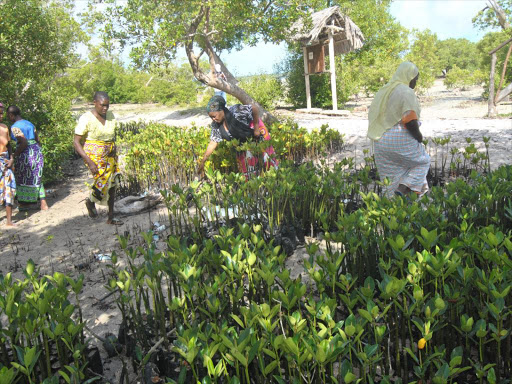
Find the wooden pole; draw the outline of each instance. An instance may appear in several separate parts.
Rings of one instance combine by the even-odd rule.
[[[336,80],[335,65],[334,40],[333,35],[331,30],[329,30],[329,65],[331,80],[330,78],[331,83],[332,101],[333,107],[333,111],[338,111],[337,101]]]
[[[306,89],[306,93],[307,109],[311,109],[311,97],[310,84],[308,66],[307,48],[305,46],[303,47],[304,65],[305,81]]]
[[[506,56],[500,81],[498,88],[496,92],[496,97],[494,101],[495,106],[498,102],[498,98],[500,94],[500,91],[502,87],[504,80],[508,62],[512,51],[512,43],[509,48]]]
[[[491,55],[498,51],[499,50],[510,42],[512,42],[512,37],[510,38],[506,41],[501,44],[496,48],[489,52],[489,55]]]
[[[494,95],[495,89],[494,80],[496,63],[497,59],[496,52],[493,52],[491,58],[491,64],[490,79],[489,88],[488,109],[488,117],[495,117],[496,115],[496,108],[494,102]]]

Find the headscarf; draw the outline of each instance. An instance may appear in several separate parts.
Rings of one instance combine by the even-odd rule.
[[[226,109],[226,103],[225,99],[221,96],[219,95],[214,95],[209,101],[206,107],[207,113],[213,112],[217,112]]]
[[[235,117],[227,107],[226,109],[226,102],[224,98],[219,95],[214,95],[210,100],[207,105],[206,109],[208,113],[213,112],[224,111],[225,118],[227,127],[229,132],[231,136],[228,135],[224,129],[219,129],[220,132],[223,139],[228,141],[234,138],[243,142],[254,135],[253,130],[246,124],[236,119]]]
[[[378,91],[370,107],[369,114],[369,124],[367,137],[373,140],[379,140],[383,134],[401,120],[403,113],[410,110],[414,110],[419,119],[420,113],[420,107],[414,91],[409,86],[410,81],[416,77],[419,73],[418,68],[412,63],[407,61],[401,63],[390,81]],[[394,90],[396,92],[390,100],[390,97]]]

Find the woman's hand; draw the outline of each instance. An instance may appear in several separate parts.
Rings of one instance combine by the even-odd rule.
[[[6,168],[8,169],[12,169],[13,164],[14,162],[14,158],[11,157],[9,160],[7,160]]]
[[[204,177],[204,165],[205,165],[203,161],[200,161],[197,168],[197,172],[198,174],[201,178]]]
[[[258,138],[260,135],[261,134],[259,126],[260,119],[259,114],[259,110],[257,105],[255,104],[251,104],[252,110],[253,124],[254,128],[253,131],[254,136]]]
[[[200,161],[197,169],[197,173],[202,177],[204,176],[204,169],[205,163],[209,157],[213,152],[216,148],[218,144],[217,142],[211,140],[209,143],[205,153],[203,157]]]
[[[87,164],[89,169],[93,175],[96,175],[98,172],[98,168],[96,164],[90,158],[87,160]]]

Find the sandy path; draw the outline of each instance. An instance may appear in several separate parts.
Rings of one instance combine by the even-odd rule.
[[[82,297],[84,312],[90,326],[99,335],[109,332],[116,333],[120,322],[120,314],[111,297],[103,301],[98,302],[107,292],[104,286],[108,272],[107,265],[96,260],[94,254],[119,251],[116,235],[130,233],[135,242],[140,233],[149,230],[155,221],[166,224],[166,210],[161,206],[149,212],[123,218],[125,225],[118,227],[106,225],[106,210],[100,210],[101,217],[95,220],[89,218],[83,202],[88,193],[85,185],[88,175],[80,160],[75,160],[69,165],[65,181],[48,192],[48,201],[51,209],[47,211],[15,212],[14,218],[17,223],[16,229],[6,229],[4,209],[0,211],[0,271],[4,273],[11,272],[18,277],[22,277],[22,268],[29,259],[33,259],[44,275],[58,271],[75,276],[83,272],[86,277]],[[493,119],[483,119],[487,111],[487,102],[480,99],[481,89],[477,88],[462,92],[449,92],[438,82],[421,100],[423,108],[421,129],[425,137],[452,136],[452,142],[461,148],[465,145],[465,138],[470,137],[483,148],[482,136],[491,136],[491,163],[494,168],[502,164],[512,164],[512,122],[511,118]],[[344,118],[294,113],[282,109],[276,112],[283,117],[293,117],[299,125],[312,130],[326,124],[344,134],[348,146],[344,155],[354,155],[362,159],[362,150],[371,146],[366,138],[367,114],[363,109],[370,104],[371,99],[362,99],[352,106],[362,110]],[[113,105],[112,109],[120,121],[151,120],[178,126],[207,125],[211,121],[202,110],[184,111],[172,111],[165,107],[147,106]],[[106,369],[105,376],[118,383],[119,365],[116,361],[109,361],[103,353]],[[512,104],[500,105],[499,113],[512,113]],[[162,249],[166,246],[161,240],[157,245]]]

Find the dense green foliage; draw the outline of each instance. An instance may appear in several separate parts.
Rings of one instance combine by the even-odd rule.
[[[114,293],[124,322],[117,337],[139,375],[155,364],[167,382],[291,382],[302,379],[311,382],[390,381],[398,376],[404,382],[423,380],[497,383],[511,374],[510,321],[512,270],[509,259],[512,254],[512,200],[512,167],[503,167],[484,176],[481,156],[471,141],[462,152],[448,149],[449,138],[430,143],[440,155],[442,174],[470,176],[453,181],[420,200],[386,199],[377,196],[380,187],[371,174],[372,161],[355,173],[350,158],[332,168],[309,163],[272,170],[248,181],[241,175],[208,169],[206,182],[176,183],[162,191],[169,214],[167,249],[161,252],[155,248],[153,233],[145,233],[142,246],[138,239],[119,237],[123,255],[113,255],[107,288]],[[40,278],[29,263],[25,282],[14,283],[10,275],[0,280],[0,314],[8,317],[8,325],[0,329],[5,340],[0,369],[4,382],[9,383],[25,375],[36,381],[56,382],[58,376],[84,382],[85,347],[79,297],[83,279],[74,280],[59,273]],[[311,234],[303,267],[288,259],[296,242],[305,242],[304,234]],[[132,124],[118,133],[124,140],[148,130],[153,136],[159,129]],[[11,334],[20,326],[32,347],[19,349]],[[60,362],[47,368],[53,352]],[[73,306],[68,302],[70,293],[76,296]]]
[[[198,161],[202,156],[210,139],[210,127],[189,127],[185,130],[181,127],[173,127],[163,124],[127,123],[119,125],[117,145],[120,149],[122,165],[126,188],[139,192],[155,186],[159,189],[167,188],[174,183],[187,184],[195,178]],[[271,142],[248,142],[240,145],[236,140],[229,142],[222,142],[206,164],[213,169],[225,172],[237,171],[236,151],[250,149],[254,153],[259,153],[270,145],[274,147],[277,159],[281,161],[286,160],[296,163],[317,158],[322,155],[339,149],[343,143],[342,135],[335,131],[329,129],[325,126],[310,133],[306,129],[298,127],[296,123],[287,122],[270,127],[270,133],[272,137]]]
[[[164,192],[168,206],[171,230],[167,250],[158,252],[152,241],[152,232],[144,235],[145,247],[132,248],[130,238],[120,238],[125,255],[114,256],[109,290],[116,291],[125,326],[123,338],[131,345],[136,367],[153,360],[170,383],[201,382],[313,382],[391,382],[393,376],[407,382],[419,380],[443,383],[452,381],[497,383],[511,374],[510,322],[512,270],[510,263],[512,252],[512,205],[509,192],[512,187],[512,167],[503,167],[484,177],[474,172],[467,181],[457,180],[443,188],[434,188],[430,197],[408,203],[401,198],[383,199],[372,193],[362,193],[362,205],[358,210],[349,209],[345,199],[350,199],[357,185],[369,185],[364,179],[350,177],[340,169],[329,170],[305,165],[292,171],[284,169],[247,182],[234,175],[208,174],[209,182],[183,189],[176,185]],[[298,220],[308,202],[315,205],[315,230],[322,242],[312,239],[306,247],[309,256],[292,276],[269,220],[276,207],[290,212],[280,219]],[[164,340],[159,351],[147,352],[161,336]],[[208,229],[216,222],[223,226],[217,231]],[[188,212],[188,201],[196,208]]]
[[[59,272],[42,277],[31,259],[24,270],[24,279],[14,279],[11,273],[0,275],[0,314],[3,320],[0,324],[0,383],[7,384],[22,382],[29,383],[57,384],[61,382],[72,383],[89,383],[97,380],[90,377],[90,372],[86,368],[92,366],[89,348],[89,342],[85,337],[83,320],[79,297],[82,290],[84,275],[74,279]]]
[[[57,86],[63,88],[70,98],[90,101],[95,91],[100,90],[107,92],[112,103],[144,103],[157,102],[169,105],[181,105],[192,106],[197,105],[198,94],[205,90],[204,86],[195,80],[186,64],[179,65],[170,64],[163,68],[154,67],[151,71],[140,71],[125,68],[117,57],[110,58],[105,56],[103,50],[94,50],[90,57],[90,61],[86,63],[82,62],[67,71],[66,75],[58,79]]]
[[[260,75],[256,76],[249,76],[241,79],[239,85],[256,99],[262,107],[268,110],[274,110],[277,105],[277,103],[283,99],[283,88],[279,79],[274,75]],[[232,105],[240,102],[233,97],[229,95],[228,96],[227,104]]]
[[[491,61],[491,55],[488,53],[493,50],[508,39],[510,38],[510,33],[504,31],[500,32],[491,32],[487,34],[477,43],[477,47],[480,53],[480,68],[488,74],[490,71]],[[508,48],[508,46],[502,48],[496,52],[497,59],[496,66],[495,85],[498,86],[502,72]],[[512,71],[510,71],[510,61],[508,68],[505,74],[505,86],[512,82]],[[489,80],[489,76],[487,75],[485,79],[485,88],[488,88]]]
[[[440,63],[440,67],[448,71],[453,67],[456,66],[460,69],[472,70],[478,68],[479,64],[479,57],[476,44],[466,39],[459,38],[461,39],[449,38],[451,39],[442,40],[438,41],[437,46],[438,46],[437,53]]]
[[[46,181],[54,180],[60,176],[60,167],[71,151],[73,120],[70,110],[71,102],[61,88],[56,85],[56,80],[71,63],[76,60],[74,49],[76,43],[85,38],[79,27],[70,15],[69,7],[63,2],[49,2],[41,0],[29,0],[25,1],[5,0],[0,8],[0,51],[2,55],[0,62],[0,94],[4,105],[16,104],[21,108],[23,117],[33,122],[40,133],[45,157],[45,170],[42,177]]]
[[[482,84],[485,80],[484,72],[476,69],[464,69],[460,68],[456,65],[453,65],[452,67],[445,77],[444,82],[447,88],[459,88],[463,90],[470,86],[477,84]]]
[[[441,74],[442,67],[439,56],[438,49],[438,40],[436,34],[427,29],[423,31],[414,31],[414,39],[411,47],[406,59],[414,63],[418,67],[420,75],[417,85],[419,89],[427,89],[432,86],[436,77]]]

